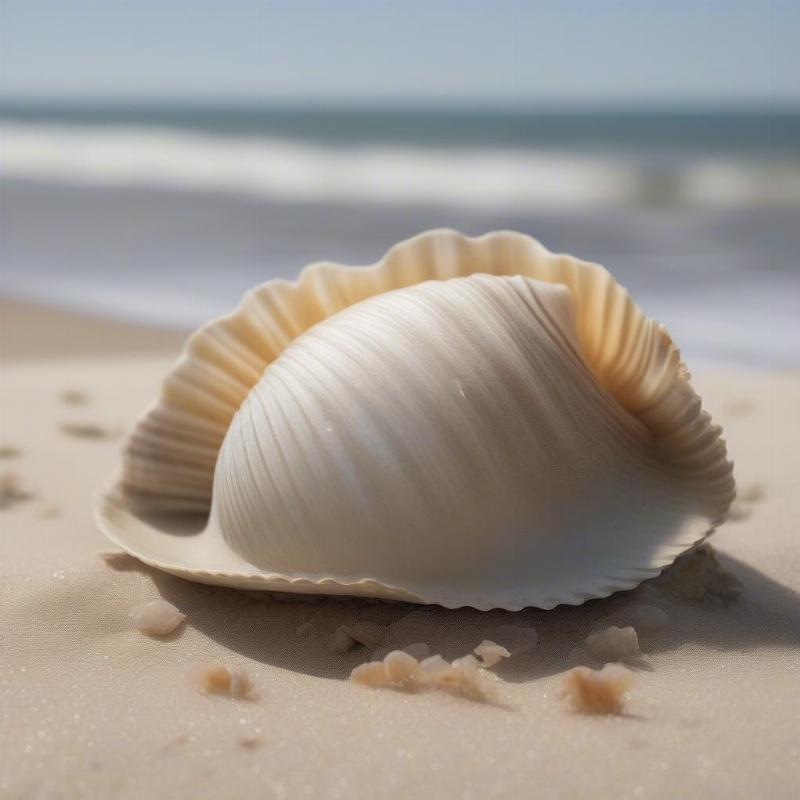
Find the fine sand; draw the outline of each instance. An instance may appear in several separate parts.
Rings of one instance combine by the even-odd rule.
[[[91,497],[115,465],[123,431],[156,394],[160,378],[178,352],[178,336],[3,303],[0,433],[0,798],[223,798],[532,798],[795,798],[800,784],[798,725],[800,714],[800,502],[796,456],[800,449],[800,375],[703,370],[694,379],[709,411],[724,427],[741,492],[730,521],[712,538],[720,567],[698,554],[633,593],[556,611],[490,612],[246,593],[194,584],[150,570],[127,556],[100,557],[116,550],[93,525]],[[539,647],[496,666],[496,699],[485,703],[435,691],[420,693],[367,688],[346,680],[352,668],[393,648],[423,641],[449,660],[464,655],[504,624],[535,626]],[[586,716],[573,712],[558,691],[574,651],[601,620],[634,599],[664,609],[670,621],[665,629],[639,632],[642,655],[632,666],[636,680],[622,716]],[[164,639],[149,638],[133,628],[130,608],[162,596],[187,616],[185,623]],[[244,700],[200,692],[198,672],[217,665],[247,673],[255,692]],[[386,626],[387,640],[377,649],[335,653],[333,632],[341,625],[366,620]]]

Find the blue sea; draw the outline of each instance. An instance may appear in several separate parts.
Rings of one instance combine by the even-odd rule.
[[[44,302],[100,315],[184,329],[233,307],[244,289],[275,276],[292,277],[307,262],[323,259],[370,264],[397,240],[430,227],[450,226],[475,235],[495,228],[514,228],[537,236],[547,247],[604,263],[631,291],[648,313],[666,323],[690,360],[797,367],[800,333],[800,113],[788,111],[625,110],[621,111],[204,107],[177,104],[119,106],[0,104],[0,294]]]

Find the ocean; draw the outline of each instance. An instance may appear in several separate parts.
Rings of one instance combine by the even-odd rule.
[[[541,111],[386,109],[377,110],[159,106],[0,105],[0,293],[122,319],[185,328],[230,309],[246,288],[273,277],[293,277],[305,263],[326,258],[357,264],[374,262],[395,241],[430,227],[449,226],[475,235],[498,227],[530,232],[550,248],[604,263],[628,287],[646,311],[668,325],[689,360],[797,367],[800,336],[800,113],[773,111]]]

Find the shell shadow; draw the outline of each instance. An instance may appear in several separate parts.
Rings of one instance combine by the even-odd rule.
[[[450,659],[464,655],[503,624],[534,626],[540,642],[532,653],[516,655],[496,670],[505,681],[521,683],[560,672],[569,667],[569,654],[599,624],[632,602],[662,607],[670,617],[668,626],[658,631],[639,631],[643,657],[629,665],[635,669],[652,670],[647,657],[696,645],[723,651],[744,652],[766,647],[800,648],[800,594],[727,554],[716,554],[707,546],[683,557],[660,576],[633,590],[575,607],[562,606],[550,611],[528,609],[518,612],[456,609],[349,598],[283,595],[275,593],[247,592],[192,583],[145,566],[134,559],[124,557],[109,565],[114,569],[142,571],[151,577],[162,597],[177,606],[187,617],[186,624],[238,655],[281,668],[328,679],[345,679],[355,665],[415,642],[426,642],[432,651]],[[387,641],[376,651],[358,647],[347,653],[336,653],[332,645],[333,631],[340,625],[365,619],[387,626]],[[309,631],[305,636],[296,631],[302,625]]]

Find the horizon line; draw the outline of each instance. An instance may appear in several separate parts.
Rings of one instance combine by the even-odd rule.
[[[253,112],[273,110],[307,112],[402,112],[451,113],[491,112],[508,114],[555,113],[585,114],[596,113],[753,113],[800,114],[800,100],[779,100],[760,98],[724,98],[699,100],[690,98],[660,99],[633,98],[615,101],[600,101],[587,99],[514,101],[506,100],[451,98],[442,99],[420,98],[340,98],[234,97],[139,96],[121,97],[84,95],[58,96],[25,96],[0,94],[0,110],[58,111],[81,110],[116,111],[152,110]]]

